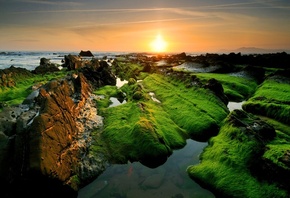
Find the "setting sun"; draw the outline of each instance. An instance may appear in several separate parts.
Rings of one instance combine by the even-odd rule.
[[[151,43],[152,50],[155,52],[164,52],[166,50],[167,44],[163,39],[161,35],[159,35],[161,34],[157,35],[155,40]]]

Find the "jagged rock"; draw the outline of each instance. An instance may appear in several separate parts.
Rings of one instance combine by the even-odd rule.
[[[68,70],[74,70],[84,67],[84,63],[79,56],[68,54],[70,55],[65,55],[64,58],[64,62],[63,66],[66,67],[67,67]]]
[[[92,83],[95,88],[100,87],[106,85],[116,85],[116,78],[114,74],[112,73],[111,69],[106,61],[103,61],[99,62],[99,67],[94,67],[94,70],[90,69],[89,67],[85,67],[81,70],[85,77]]]
[[[98,154],[92,155],[88,153],[88,149],[92,143],[91,132],[102,125],[102,117],[98,116],[96,106],[92,92],[92,86],[83,73],[79,73],[59,80],[53,80],[37,89],[29,95],[21,106],[4,109],[0,114],[0,162],[1,166],[0,177],[7,188],[11,188],[20,189],[18,193],[27,193],[33,189],[35,184],[44,191],[47,191],[53,187],[53,194],[59,194],[66,193],[75,196],[78,189],[91,181],[103,171],[108,164],[107,159],[103,154]],[[11,196],[16,192],[9,192]],[[51,184],[49,186],[45,185],[47,183]],[[100,79],[102,82],[102,75]]]

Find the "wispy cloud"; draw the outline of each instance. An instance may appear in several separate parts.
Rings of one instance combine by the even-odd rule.
[[[16,0],[19,2],[27,3],[36,4],[51,5],[73,5],[77,6],[78,5],[82,5],[78,2],[62,1],[56,1],[40,0]]]
[[[81,25],[70,27],[68,27],[69,29],[90,28],[102,26],[112,26],[121,25],[138,24],[155,23],[165,22],[180,21],[185,20],[189,20],[193,18],[191,17],[187,17],[189,18],[174,18],[158,20],[151,20],[133,21],[116,22],[114,23],[105,23],[93,24]]]

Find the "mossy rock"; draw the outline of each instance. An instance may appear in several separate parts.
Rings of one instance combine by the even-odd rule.
[[[243,105],[243,109],[248,112],[258,115],[263,115],[281,122],[288,124],[290,123],[290,85],[288,81],[284,81],[278,78],[273,78],[273,77],[264,81],[259,87],[253,96],[247,101]]]
[[[200,157],[201,163],[197,165],[189,166],[187,170],[190,177],[205,187],[212,190],[217,197],[246,197],[250,198],[259,197],[289,197],[289,181],[286,188],[285,183],[276,178],[283,177],[281,170],[279,176],[268,178],[264,176],[274,171],[280,169],[278,164],[271,158],[272,165],[270,169],[265,168],[269,147],[273,142],[277,141],[281,138],[275,134],[275,129],[257,117],[242,111],[235,110],[225,119],[218,135],[210,139],[209,144],[203,151]],[[258,125],[261,127],[256,127]],[[289,170],[287,175],[289,175]]]

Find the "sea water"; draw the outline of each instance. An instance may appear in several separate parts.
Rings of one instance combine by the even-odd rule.
[[[11,66],[23,68],[25,68],[29,70],[33,70],[38,66],[40,65],[40,59],[43,58],[49,59],[51,63],[55,63],[61,65],[65,55],[70,55],[68,54],[77,55],[79,54],[79,52],[73,51],[54,51],[56,52],[50,51],[0,51],[0,69],[3,69],[8,68]],[[94,56],[94,58],[101,59],[106,56],[107,56],[108,59],[113,58],[115,58],[116,55],[125,54],[125,52],[92,52]]]

